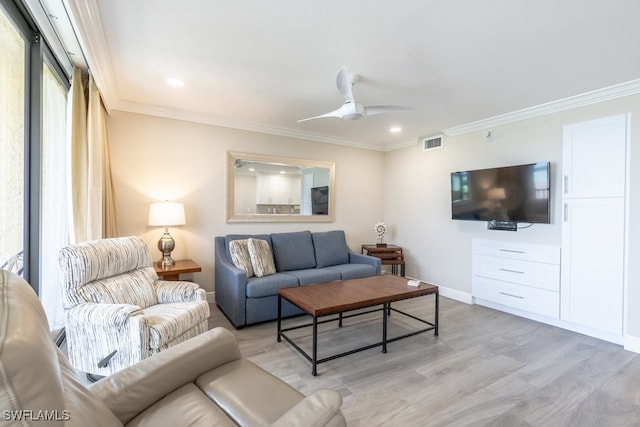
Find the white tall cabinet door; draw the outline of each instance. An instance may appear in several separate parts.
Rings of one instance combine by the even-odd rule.
[[[618,115],[610,117],[565,126],[563,134],[563,197],[624,197],[625,193],[626,136],[627,132],[626,115]]]
[[[622,335],[623,313],[624,227],[624,198],[585,198],[583,199],[566,199],[563,206],[565,219],[562,228],[561,287],[561,319],[617,335]]]
[[[561,319],[600,331],[619,336],[623,334],[625,250],[625,214],[627,133],[627,115],[619,115],[565,126],[563,137],[563,211],[561,261]]]

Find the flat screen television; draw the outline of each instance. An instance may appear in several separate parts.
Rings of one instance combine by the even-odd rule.
[[[329,186],[322,186],[320,187],[315,187],[311,188],[312,214],[317,215],[328,215],[329,207]]]
[[[536,163],[476,170],[451,172],[451,203],[452,219],[467,220],[533,223],[550,223],[550,162],[540,162]]]

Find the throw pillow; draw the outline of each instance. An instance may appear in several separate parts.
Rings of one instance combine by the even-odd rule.
[[[235,266],[245,272],[248,278],[254,276],[254,273],[248,247],[248,239],[242,239],[238,240],[234,240],[229,243],[229,249],[232,261]]]
[[[270,246],[266,240],[248,238],[248,248],[254,273],[257,278],[276,273],[273,257]]]

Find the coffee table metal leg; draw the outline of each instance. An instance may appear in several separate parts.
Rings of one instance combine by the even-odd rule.
[[[439,312],[439,291],[436,291],[435,296],[435,311],[434,332],[434,336],[438,336],[439,331],[438,333]]]
[[[382,348],[382,352],[385,353],[387,352],[387,320],[389,307],[389,303],[384,303],[383,306],[383,327]]]
[[[317,316],[313,316],[313,330],[312,335],[313,333],[312,346],[312,375],[315,376],[317,375],[317,334],[318,320]]]
[[[282,298],[279,294],[278,296],[277,303],[277,342],[281,342],[281,324]]]

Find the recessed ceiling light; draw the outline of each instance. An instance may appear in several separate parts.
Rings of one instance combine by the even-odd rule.
[[[398,126],[393,126],[395,127],[392,127],[388,130],[392,133],[400,133],[402,130],[402,128]]]
[[[185,86],[185,82],[179,79],[175,78],[167,78],[166,82],[169,86],[178,87],[183,87]]]

